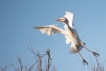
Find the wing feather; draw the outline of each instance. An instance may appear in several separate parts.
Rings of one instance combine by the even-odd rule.
[[[74,17],[73,13],[69,12],[66,11],[66,14],[63,16],[68,19],[69,23],[69,25],[72,29],[73,27],[73,23],[72,25],[73,21],[73,17]]]
[[[53,33],[59,33],[65,35],[66,34],[64,30],[60,28],[55,25],[50,25],[48,26],[39,26],[32,28],[35,29],[39,29],[42,34],[53,35],[55,34]]]

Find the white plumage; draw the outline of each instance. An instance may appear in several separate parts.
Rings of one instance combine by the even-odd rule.
[[[81,41],[76,30],[73,28],[73,23],[72,25],[73,19],[73,15],[74,17],[73,13],[67,12],[66,13],[64,16],[64,17],[58,19],[57,21],[62,22],[64,25],[65,30],[61,29],[62,28],[56,27],[58,26],[54,24],[52,25],[44,26],[40,26],[34,27],[34,29],[38,29],[42,32],[41,33],[49,35],[54,35],[54,33],[59,33],[64,35],[66,39],[66,44],[72,43],[71,44],[70,54],[71,53],[79,53],[79,54],[83,60],[83,63],[84,61],[87,65],[88,64],[82,56],[79,51],[84,47],[85,49],[93,53],[95,57],[96,56],[100,54],[94,52],[90,50],[85,47],[85,43]]]
[[[76,43],[77,43],[75,39],[73,39],[73,37],[70,37],[70,35],[68,31],[64,30],[56,26],[56,25],[53,24],[53,25],[48,25],[48,26],[37,26],[37,27],[34,27],[34,29],[39,29],[41,31],[42,34],[46,34],[50,36],[50,35],[54,35],[54,33],[59,33],[64,35],[66,39],[66,44],[69,44],[67,43],[67,40],[70,40],[70,43],[71,43],[71,52],[70,53],[76,53],[80,51],[82,47],[79,48],[77,51],[75,49],[78,49],[75,46],[73,42],[74,42],[74,40],[75,40]],[[75,37],[79,39],[79,38],[76,32],[73,33],[75,35]],[[72,39],[73,39],[73,40]]]
[[[58,25],[52,24],[52,25],[44,26],[38,26],[33,28],[35,29],[39,29],[40,30],[42,34],[46,34],[50,36],[50,35],[54,35],[54,33],[59,33],[64,35],[66,39],[66,44],[70,43],[67,41],[70,41],[70,37],[68,33],[69,32],[58,27],[56,26]]]
[[[42,33],[42,34],[53,35],[55,35],[53,34],[57,32],[58,33],[65,34],[65,31],[62,29],[57,27],[57,25],[53,24],[52,25],[44,26],[38,26],[33,28],[39,29]]]
[[[72,29],[73,27],[73,22],[72,24],[73,20],[73,16],[74,17],[73,13],[65,11],[67,12],[64,13],[67,13],[63,16],[66,18],[67,18],[69,22],[69,25]],[[65,35],[66,40],[66,44],[72,43],[71,42],[71,41],[68,36],[66,37]],[[67,30],[66,23],[65,25],[64,23],[64,27],[67,32]]]
[[[63,16],[68,19],[69,23],[69,25],[72,29],[73,27],[73,20],[74,16],[73,13],[67,11],[64,13],[67,13]],[[66,27],[66,25],[63,26]]]

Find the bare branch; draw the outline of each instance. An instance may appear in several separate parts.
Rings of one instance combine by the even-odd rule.
[[[6,71],[13,65],[12,60],[12,58],[10,62],[10,63],[4,67],[0,66],[1,67],[1,71]]]

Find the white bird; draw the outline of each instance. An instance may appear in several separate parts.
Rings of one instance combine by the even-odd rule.
[[[65,26],[64,25],[65,30],[64,30],[60,28],[55,25],[41,26],[34,27],[34,29],[39,29],[43,34],[52,35],[55,33],[59,33],[64,35],[66,39],[66,43],[69,44],[67,43],[71,43],[71,46],[70,53],[79,53],[79,54],[81,57],[83,61],[84,64],[84,62],[88,65],[87,61],[84,59],[80,53],[80,51],[83,47],[87,50],[93,53],[95,57],[96,56],[98,55],[99,57],[99,54],[94,52],[90,50],[85,47],[85,43],[81,41],[76,30],[73,28],[72,23],[73,18],[73,14],[69,12],[66,12],[65,16],[58,19],[56,21],[62,22]]]

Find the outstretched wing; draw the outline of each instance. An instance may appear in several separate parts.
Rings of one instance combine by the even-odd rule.
[[[59,33],[64,35],[66,39],[66,44],[70,43],[70,37],[68,36],[68,32],[60,28],[55,25],[50,25],[46,26],[38,26],[33,28],[33,29],[37,29],[41,31],[42,34],[53,35],[55,34],[53,33]]]
[[[73,27],[73,17],[74,17],[73,13],[69,12],[66,11],[66,14],[63,16],[68,19],[69,23],[69,25],[72,29]]]
[[[59,33],[65,35],[66,34],[65,30],[62,29],[53,24],[54,25],[44,26],[39,26],[32,28],[35,29],[39,29],[40,30],[42,34],[53,35],[55,34],[53,33]]]

